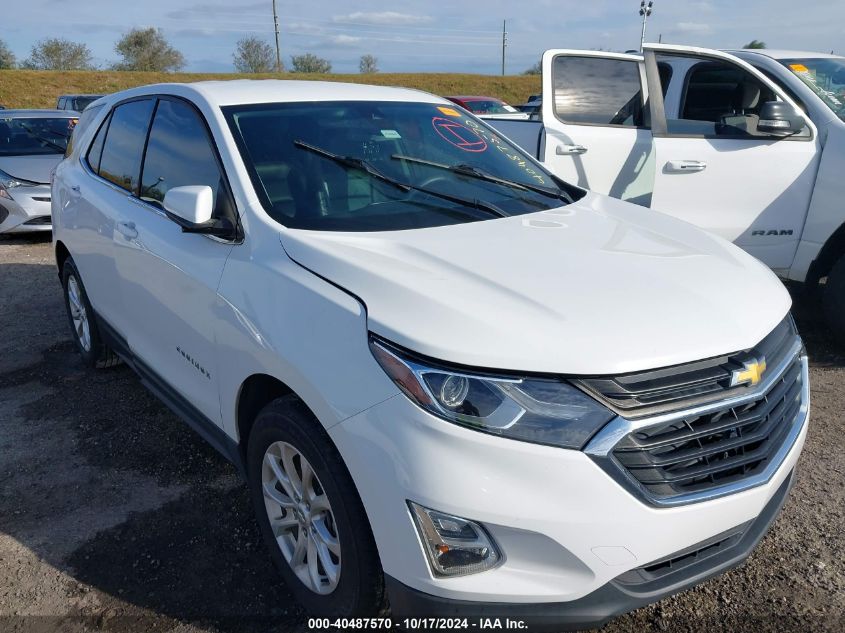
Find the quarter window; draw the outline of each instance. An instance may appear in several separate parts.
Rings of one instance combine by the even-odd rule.
[[[89,166],[95,173],[99,173],[100,161],[105,138],[109,123],[110,118],[108,115],[101,125],[90,147],[86,156],[86,159]]]
[[[214,196],[214,217],[225,217],[230,209],[222,174],[210,139],[203,122],[197,113],[190,105],[177,100],[161,99],[157,108],[150,133],[142,172],[141,199],[159,205],[163,202],[166,192],[175,186],[207,185],[212,189]]]
[[[145,140],[154,104],[152,98],[125,103],[116,107],[111,117],[104,143],[98,172],[101,177],[132,193],[136,193],[139,185],[140,169]]]
[[[644,125],[642,89],[639,65],[636,61],[604,58],[560,56],[553,61],[553,87],[555,115],[567,123],[600,125],[639,126]]]

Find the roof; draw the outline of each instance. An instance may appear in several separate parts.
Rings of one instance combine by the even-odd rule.
[[[0,112],[0,118],[8,119],[9,118],[79,118],[79,113],[71,110],[43,109],[5,109]]]
[[[818,52],[802,51],[797,51],[770,49],[740,49],[738,50],[732,50],[724,51],[732,54],[745,53],[753,53],[772,58],[776,60],[791,59],[811,59],[834,58],[842,59],[842,56]]]
[[[144,86],[109,95],[109,99],[151,94],[172,94],[202,99],[213,105],[221,106],[243,104],[286,102],[331,101],[387,101],[448,103],[445,99],[425,92],[413,89],[350,83],[322,81],[260,79],[239,79],[180,83],[164,83]]]
[[[472,95],[468,96],[460,95],[455,96],[450,96],[446,98],[451,99],[455,99],[467,101],[471,101],[486,100],[500,102],[505,103],[500,99],[496,97]]]

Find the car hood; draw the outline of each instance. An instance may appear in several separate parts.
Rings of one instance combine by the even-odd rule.
[[[51,179],[51,170],[63,160],[63,156],[59,154],[50,154],[48,155],[0,156],[0,169],[14,178],[44,184],[49,184]]]
[[[366,305],[369,330],[420,354],[450,362],[480,368],[577,375],[614,374],[668,366],[712,357],[753,347],[781,321],[792,303],[782,283],[761,263],[728,242],[669,216],[590,192],[575,204],[532,214],[445,227],[378,233],[339,233],[285,229],[281,235],[282,246],[294,261],[357,296]]]

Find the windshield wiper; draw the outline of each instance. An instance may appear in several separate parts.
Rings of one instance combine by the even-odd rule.
[[[39,136],[28,126],[22,123],[19,123],[19,126],[27,132],[31,137],[52,147],[64,153],[68,149],[46,138]]]
[[[385,174],[363,158],[340,155],[310,144],[300,140],[294,140],[294,146],[313,152],[349,169],[356,169],[365,173],[378,180],[386,183],[404,192],[416,191],[461,205],[479,209],[497,217],[511,217],[507,213],[492,203],[482,200],[465,198],[444,193],[400,181]]]
[[[449,165],[416,157],[398,154],[394,154],[390,158],[429,166],[485,181],[494,183],[525,191],[531,191],[549,197],[559,199],[571,204],[573,202],[564,191],[556,191],[528,183],[522,183],[490,174],[474,166],[466,164]]]

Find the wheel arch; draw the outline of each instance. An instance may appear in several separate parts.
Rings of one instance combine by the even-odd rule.
[[[810,266],[807,277],[807,283],[813,285],[817,284],[820,280],[828,274],[838,259],[845,254],[845,223],[843,223],[828,239],[822,247],[818,255]]]
[[[65,261],[71,256],[69,251],[62,241],[58,240],[57,239],[55,247],[55,259],[59,277],[61,278]]]
[[[237,440],[241,456],[245,461],[247,444],[251,429],[259,412],[268,404],[277,398],[292,394],[302,400],[287,384],[273,376],[261,373],[251,374],[242,384],[237,395],[236,414],[236,420]]]

